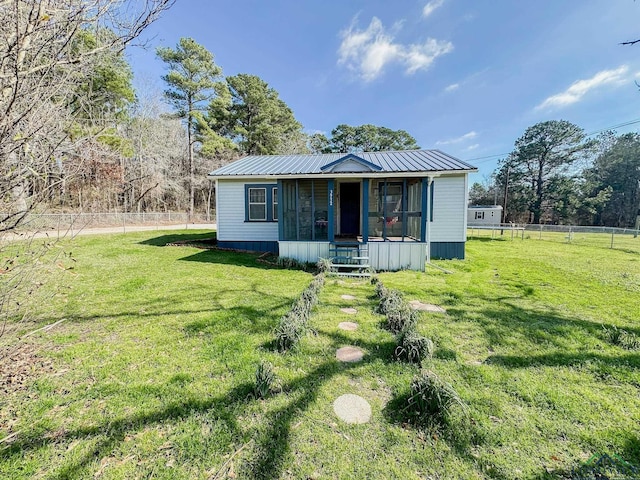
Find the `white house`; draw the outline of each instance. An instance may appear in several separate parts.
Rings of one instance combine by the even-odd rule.
[[[408,151],[335,154],[248,156],[211,172],[209,176],[216,181],[217,235],[219,247],[272,252],[302,261],[314,262],[320,257],[331,257],[343,247],[355,248],[366,256],[370,265],[377,270],[424,269],[427,258],[463,258],[466,238],[468,174],[478,169],[438,150],[414,150]]]
[[[468,226],[493,226],[500,225],[502,219],[503,207],[499,205],[473,205],[468,207]]]

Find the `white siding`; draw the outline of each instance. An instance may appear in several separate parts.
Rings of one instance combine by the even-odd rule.
[[[432,228],[430,238],[431,242],[464,242],[466,239],[466,233],[465,216],[467,208],[466,175],[455,176],[435,177],[434,182],[433,222],[428,222],[428,226]]]
[[[320,257],[325,258],[329,257],[329,242],[315,242],[293,241],[279,241],[279,256],[283,257],[292,258],[304,262],[316,262]]]
[[[273,180],[265,180],[257,179],[251,182],[227,180],[218,180],[217,199],[217,239],[224,241],[278,241],[278,222],[245,222],[245,183],[260,184],[276,184]]]

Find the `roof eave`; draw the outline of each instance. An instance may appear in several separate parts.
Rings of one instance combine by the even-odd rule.
[[[213,180],[222,179],[290,179],[313,178],[389,178],[413,178],[432,177],[446,175],[458,175],[478,172],[477,168],[472,169],[443,170],[425,171],[387,172],[342,172],[338,173],[334,172],[318,173],[288,174],[263,174],[241,175],[215,175],[209,174],[207,177]]]

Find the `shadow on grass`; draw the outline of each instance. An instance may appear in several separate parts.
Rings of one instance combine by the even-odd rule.
[[[615,452],[593,452],[588,460],[583,462],[574,461],[573,465],[550,471],[545,469],[532,479],[537,480],[550,480],[554,479],[577,480],[640,479],[640,441],[637,434],[628,432],[626,436],[623,450]]]
[[[484,363],[503,366],[509,368],[526,368],[540,366],[576,366],[591,362],[598,364],[614,367],[621,367],[640,368],[640,353],[615,355],[607,355],[596,353],[572,353],[556,352],[547,354],[522,356],[514,355],[492,355]]]
[[[57,469],[49,472],[49,479],[72,479],[90,476],[89,467],[92,462],[109,456],[132,435],[149,427],[185,420],[194,416],[209,414],[222,423],[229,434],[229,441],[222,447],[229,452],[237,451],[239,445],[249,446],[242,455],[242,464],[236,467],[242,477],[261,479],[273,479],[282,477],[285,462],[290,452],[291,438],[294,421],[315,402],[322,386],[336,376],[377,361],[392,362],[393,340],[381,342],[355,341],[342,333],[322,332],[332,340],[331,348],[355,343],[369,352],[361,363],[342,363],[331,357],[304,375],[283,385],[281,395],[286,395],[287,401],[283,406],[271,409],[267,400],[264,417],[261,421],[243,425],[242,421],[253,401],[251,383],[243,383],[232,388],[224,395],[203,399],[186,398],[172,402],[154,410],[124,416],[114,419],[105,419],[94,425],[61,431],[36,431],[28,432],[0,451],[0,459],[9,462],[15,462],[31,451],[54,446],[62,443],[87,442],[80,456],[72,456]],[[188,374],[177,374],[170,378],[165,385],[153,386],[127,386],[127,391],[156,398],[162,398],[192,379]],[[280,405],[276,402],[270,405]]]
[[[472,320],[480,325],[484,332],[490,345],[500,345],[508,343],[518,336],[534,343],[546,346],[552,345],[558,348],[566,349],[569,337],[573,336],[573,340],[597,339],[605,343],[603,336],[604,329],[612,329],[614,325],[607,323],[596,322],[564,315],[558,310],[553,309],[539,310],[524,308],[510,303],[522,297],[505,297],[495,299],[483,298],[483,301],[491,306],[478,311],[479,317]],[[451,307],[447,312],[452,319],[468,320],[466,317],[467,309]],[[640,327],[623,326],[625,330],[640,336]]]
[[[217,233],[214,231],[210,231],[205,233],[185,233],[165,234],[139,242],[138,244],[162,247],[167,246],[167,244],[181,242],[207,243],[217,239]]]

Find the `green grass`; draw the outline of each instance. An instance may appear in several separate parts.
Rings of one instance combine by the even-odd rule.
[[[208,235],[191,231],[164,235],[158,232],[79,238],[64,246],[75,258],[72,270],[57,279],[57,294],[37,312],[37,324],[20,326],[23,332],[66,318],[65,322],[25,341],[56,367],[54,373],[34,373],[25,388],[0,397],[0,439],[15,432],[19,434],[0,444],[0,478],[204,478],[235,476],[239,478],[552,478],[565,475],[594,454],[609,453],[640,466],[640,352],[612,344],[602,329],[616,327],[640,336],[640,254],[627,251],[536,241],[469,241],[466,261],[437,262],[453,275],[429,268],[426,273],[407,271],[379,275],[385,286],[403,291],[406,298],[443,305],[447,314],[422,313],[417,331],[436,342],[434,358],[424,364],[455,389],[468,408],[468,415],[437,431],[411,427],[402,413],[417,366],[393,361],[394,337],[383,329],[371,284],[328,279],[310,321],[313,330],[293,351],[281,354],[274,349],[273,328],[313,277],[308,273],[272,268],[256,262],[256,255],[162,246],[169,241]],[[332,402],[343,393],[361,394],[372,405],[373,417],[369,424],[349,426],[333,415]],[[254,376],[261,359],[272,363],[280,386],[264,400],[254,398]],[[363,362],[344,365],[335,360],[335,349],[356,344],[367,353]],[[338,322],[355,320],[361,327],[353,333],[337,330]],[[353,305],[360,311],[354,317],[339,311]],[[354,302],[340,299],[344,293],[358,297]]]

